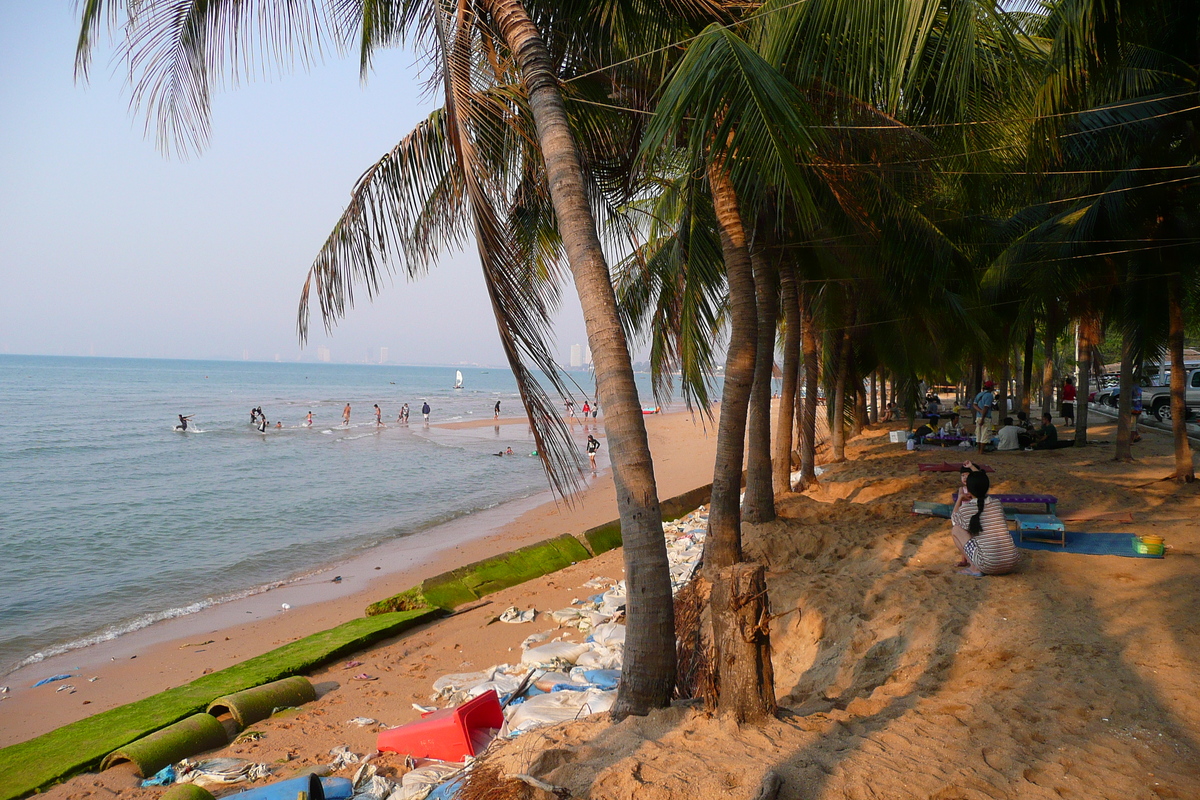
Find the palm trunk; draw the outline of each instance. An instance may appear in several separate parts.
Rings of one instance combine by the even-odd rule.
[[[766,613],[766,589],[762,565],[742,564],[739,498],[749,402],[756,369],[758,314],[755,273],[748,250],[736,194],[722,161],[714,158],[709,162],[708,173],[727,272],[731,326],[718,431],[709,520],[709,533],[704,552],[705,567],[714,581],[711,603],[719,713],[737,723],[758,721],[775,712],[775,699],[767,628],[747,618],[748,612]],[[768,460],[767,487],[771,479]]]
[[[801,291],[799,304],[801,317],[805,388],[803,400],[803,418],[801,428],[801,486],[805,488],[816,484],[815,463],[817,406],[819,383],[819,350],[812,311],[806,291]]]
[[[870,376],[870,406],[869,419],[871,424],[878,424],[879,420],[879,404],[878,381],[878,370],[874,370]]]
[[[1186,392],[1187,378],[1183,352],[1184,348],[1183,289],[1181,278],[1176,274],[1169,278],[1168,288],[1169,320],[1169,346],[1172,368],[1170,381],[1171,393],[1172,428],[1174,440],[1175,462],[1174,480],[1191,484],[1195,479],[1193,458],[1186,431]]]
[[[670,575],[653,467],[626,337],[618,315],[615,294],[592,214],[581,165],[551,57],[536,27],[520,0],[489,0],[487,8],[517,62],[535,123],[558,227],[580,300],[592,355],[598,396],[605,411],[605,427],[624,545],[623,552],[626,573],[628,630],[624,653],[624,674],[612,715],[619,719],[631,714],[642,715],[670,704],[675,678],[675,630]]]
[[[1090,314],[1080,321],[1079,330],[1079,344],[1080,352],[1078,361],[1079,373],[1075,406],[1076,428],[1074,438],[1075,446],[1080,447],[1086,446],[1088,425],[1088,400],[1093,347],[1096,325],[1093,318]]]
[[[845,411],[846,387],[847,389],[851,342],[848,329],[844,331],[835,338],[838,343],[837,349],[833,407],[830,414],[830,425],[832,457],[834,462],[845,461],[845,444],[846,440]]]
[[[1031,324],[1027,332],[1024,349],[1021,400],[1022,410],[1028,415],[1031,410],[1032,381],[1035,338],[1035,327]]]
[[[1127,333],[1123,336],[1120,371],[1120,383],[1116,443],[1114,460],[1127,462],[1133,460],[1131,445],[1132,441],[1131,433],[1132,383],[1132,337]]]
[[[742,561],[740,531],[740,498],[748,409],[755,369],[758,321],[754,276],[735,190],[721,162],[714,160],[707,168],[719,230],[727,275],[731,327],[720,410],[708,534],[704,556],[705,565],[716,571]]]
[[[796,289],[794,265],[788,264],[780,272],[781,296],[785,329],[781,393],[777,417],[774,450],[773,479],[775,493],[791,492],[791,461],[799,369],[801,337],[798,301]]]
[[[757,304],[757,336],[755,364],[748,419],[747,483],[743,513],[746,521],[757,524],[773,521],[776,517],[773,485],[770,418],[771,402],[771,389],[778,311],[778,271],[773,261],[756,252],[751,255]]]
[[[1057,335],[1055,316],[1051,309],[1047,314],[1043,345],[1044,358],[1042,380],[1042,396],[1041,409],[1042,413],[1054,414],[1054,390],[1055,370],[1054,366],[1055,358],[1055,342]]]
[[[868,425],[867,393],[862,384],[862,377],[856,373],[853,376],[853,386],[855,390],[855,402],[853,420],[850,434],[852,438],[859,436]]]
[[[1010,356],[1008,351],[1009,327],[1005,324],[1003,333],[1005,345],[1001,350],[1003,355],[996,399],[997,418],[995,422],[997,431],[1001,426],[1003,419],[1008,415],[1009,403],[1009,386],[1011,379],[1011,365]]]

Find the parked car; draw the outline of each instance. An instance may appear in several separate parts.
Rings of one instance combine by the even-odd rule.
[[[1119,403],[1120,388],[1117,380],[1112,380],[1107,387],[1100,388],[1090,397],[1091,402],[1116,408]],[[1145,390],[1150,387],[1154,387],[1155,383],[1153,379],[1143,376],[1139,381],[1143,389],[1143,408],[1150,408],[1147,403]]]
[[[1152,415],[1160,422],[1169,421],[1172,417],[1169,386],[1153,386],[1148,388],[1144,388],[1142,400],[1144,410]],[[1186,410],[1189,417],[1200,409],[1200,368],[1188,371],[1186,384],[1185,403]]]

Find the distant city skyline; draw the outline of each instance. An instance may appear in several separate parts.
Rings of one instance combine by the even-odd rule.
[[[76,83],[72,72],[79,23],[74,3],[0,3],[0,117],[6,121],[0,144],[0,225],[6,234],[0,266],[7,287],[0,295],[0,354],[263,360],[357,363],[387,347],[387,361],[408,364],[506,364],[472,242],[464,252],[444,253],[438,265],[418,281],[384,277],[382,291],[372,302],[359,290],[356,304],[328,335],[315,309],[306,348],[299,347],[296,325],[298,298],[307,271],[340,214],[358,177],[436,107],[438,99],[426,92],[417,54],[392,49],[378,54],[368,81],[360,84],[357,57],[329,54],[311,69],[268,79],[247,79],[234,91],[214,89],[211,146],[191,159],[165,159],[154,150],[154,129],[145,130],[145,112],[131,113],[126,73],[106,40],[97,52],[89,83]],[[567,361],[569,344],[587,339],[577,297],[568,283],[554,321],[556,361]]]

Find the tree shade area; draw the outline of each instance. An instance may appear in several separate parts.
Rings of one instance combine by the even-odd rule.
[[[706,565],[720,585],[712,596],[722,713],[751,722],[774,711],[768,646],[753,624],[762,572],[742,560],[740,522],[772,520],[776,495],[816,481],[817,429],[828,425],[830,458],[843,459],[847,440],[884,415],[914,419],[924,409],[921,387],[944,386],[968,403],[990,381],[997,408],[1029,411],[1062,402],[1068,374],[1074,378],[1077,444],[1087,444],[1090,395],[1111,388],[1120,412],[1114,458],[1130,459],[1135,386],[1170,373],[1159,411],[1174,427],[1176,480],[1195,480],[1187,423],[1185,337],[1200,294],[1200,165],[1198,161],[1200,5],[1166,0],[1053,0],[999,4],[972,0],[778,0],[774,2],[529,0],[198,3],[91,0],[84,4],[77,68],[86,70],[95,39],[106,24],[119,33],[138,105],[156,122],[164,148],[202,148],[208,128],[210,82],[271,62],[287,66],[328,43],[359,53],[365,77],[377,49],[417,41],[446,103],[365,171],[304,282],[298,320],[303,339],[314,303],[328,328],[352,307],[355,290],[372,297],[392,270],[418,277],[448,249],[476,243],[503,345],[516,376],[551,484],[568,493],[581,469],[551,396],[570,393],[549,353],[549,318],[570,279],[582,304],[617,485],[630,603],[625,675],[615,715],[642,714],[669,701],[674,683],[674,618],[655,481],[630,360],[630,341],[648,344],[655,389],[716,417],[718,440]],[[770,423],[775,358],[782,362],[781,410]]]

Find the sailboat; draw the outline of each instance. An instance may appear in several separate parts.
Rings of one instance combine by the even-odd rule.
[[[455,383],[453,388],[457,390],[463,388],[463,376],[460,370],[456,370],[456,374]]]

